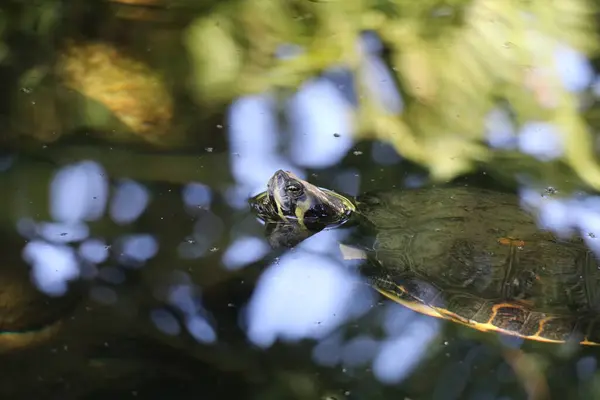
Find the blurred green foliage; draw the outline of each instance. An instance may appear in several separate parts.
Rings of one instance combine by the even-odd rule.
[[[544,170],[556,171],[566,164],[569,170],[590,186],[600,189],[600,170],[594,156],[592,138],[580,113],[579,98],[567,91],[558,74],[555,53],[562,46],[570,46],[591,56],[598,49],[593,4],[585,0],[452,0],[402,1],[371,0],[321,1],[258,0],[245,2],[230,2],[217,6],[207,15],[197,18],[187,31],[186,42],[195,66],[192,82],[198,101],[205,106],[221,103],[243,94],[295,89],[303,82],[334,66],[345,66],[354,72],[355,85],[360,99],[356,112],[357,135],[387,140],[404,156],[429,168],[435,179],[449,179],[472,168],[474,164],[506,160],[512,165],[517,161],[526,162],[533,175],[551,177]],[[492,108],[508,103],[517,127],[527,121],[544,121],[555,125],[560,133],[565,154],[550,167],[518,152],[492,152],[485,140],[485,119]],[[400,114],[389,113],[368,90],[362,73],[365,66],[358,40],[365,31],[376,32],[386,47],[385,60],[394,73],[406,107]],[[278,58],[274,56],[283,44],[298,46],[302,51],[294,57]]]
[[[600,171],[594,149],[596,140],[584,117],[598,115],[593,110],[584,110],[582,96],[567,91],[557,69],[557,51],[568,46],[594,57],[597,50],[596,0],[379,0],[279,0],[225,1],[155,0],[131,1],[109,0],[41,0],[34,2],[11,0],[0,5],[0,66],[10,65],[19,73],[18,86],[29,89],[42,81],[70,38],[136,42],[138,55],[154,48],[153,60],[160,59],[155,55],[178,47],[170,44],[174,37],[185,45],[179,58],[189,60],[187,71],[175,66],[164,75],[176,86],[184,84],[203,113],[219,112],[237,96],[270,91],[281,98],[292,93],[308,80],[333,67],[345,67],[352,71],[359,104],[354,111],[357,138],[378,138],[389,142],[405,157],[429,168],[434,179],[447,180],[482,164],[500,175],[525,171],[546,185],[561,185],[565,180],[578,181],[600,190]],[[486,117],[497,106],[508,110],[517,128],[528,121],[548,122],[556,127],[565,152],[555,160],[543,162],[514,150],[491,149],[486,140]],[[404,107],[400,113],[390,112],[372,92],[366,81],[364,49],[358,41],[365,32],[373,32],[383,41],[383,57],[402,96]],[[153,24],[159,33],[144,41],[137,37]],[[277,57],[283,46],[293,46],[298,53],[284,57]],[[114,21],[128,18],[149,20],[134,23]],[[169,62],[160,61],[161,68],[168,69]]]

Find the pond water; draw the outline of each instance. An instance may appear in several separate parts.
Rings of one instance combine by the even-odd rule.
[[[367,284],[357,262],[343,261],[338,246],[345,233],[343,229],[322,230],[293,248],[271,248],[265,227],[251,211],[247,200],[265,189],[269,178],[279,169],[289,170],[313,184],[353,196],[370,191],[395,189],[407,191],[431,185],[426,170],[407,161],[392,146],[376,141],[357,141],[354,135],[355,108],[362,100],[349,71],[337,65],[304,82],[284,101],[271,92],[235,98],[238,82],[223,93],[216,92],[239,51],[207,23],[210,41],[201,30],[197,44],[175,19],[158,28],[135,12],[134,1],[109,1],[100,13],[93,7],[73,6],[74,24],[63,32],[45,31],[52,24],[61,25],[62,3],[55,1],[54,22],[16,17],[33,32],[7,35],[0,56],[2,81],[19,95],[6,94],[0,102],[0,145],[0,361],[0,399],[141,399],[358,400],[403,399],[531,400],[600,398],[599,349],[574,343],[545,343],[487,332],[419,313],[382,296]],[[497,108],[485,119],[485,142],[500,156],[497,163],[442,185],[469,186],[513,193],[523,206],[534,212],[539,226],[558,234],[579,233],[592,254],[600,254],[599,198],[595,194],[561,197],[581,182],[563,166],[561,156],[573,153],[554,127],[532,121],[516,130],[510,111]],[[398,71],[387,67],[388,51],[371,31],[355,43],[362,51],[365,83],[388,117],[402,113],[408,104],[394,84]],[[598,101],[598,81],[583,54],[563,50],[559,74],[584,108]],[[593,317],[598,314],[597,262],[586,262],[578,281],[563,297],[584,294],[587,308],[571,312]],[[261,65],[271,25],[254,24],[254,14],[240,19],[240,39],[259,44],[248,59]],[[529,65],[524,86],[543,100],[553,102],[553,81]],[[195,103],[196,76],[207,64],[217,85],[214,93],[204,93],[207,111]],[[260,68],[234,77],[248,91],[263,87]],[[195,62],[196,51],[215,46],[229,55]],[[415,79],[425,81],[421,100],[428,102],[428,71],[419,72],[421,59],[416,51]],[[470,118],[452,115],[452,129],[460,131]],[[274,77],[308,73],[302,69],[269,72]],[[449,110],[480,109],[480,104],[450,104]],[[282,47],[280,58],[292,58],[301,49]],[[58,51],[61,34],[78,38]],[[506,155],[524,154],[529,163],[522,165]],[[513,50],[513,43],[501,37],[502,53]],[[460,142],[447,141],[452,154],[460,154]],[[182,8],[181,25],[195,17]],[[115,41],[134,48],[130,53],[114,46]],[[162,16],[154,1],[141,1]],[[263,2],[247,2],[264,13]],[[538,48],[551,47],[540,35]],[[309,14],[292,17],[313,23]],[[446,155],[432,139],[435,154]],[[471,91],[479,101],[479,85]]]
[[[323,231],[291,250],[273,251],[265,240],[264,228],[247,207],[247,197],[265,189],[268,178],[278,168],[290,168],[315,184],[354,195],[374,189],[411,188],[427,183],[424,171],[403,160],[382,143],[358,142],[336,135],[316,152],[317,132],[279,147],[276,140],[236,128],[234,123],[227,133],[228,145],[186,154],[159,154],[102,145],[55,145],[37,152],[5,155],[2,160],[2,251],[4,263],[1,281],[2,334],[0,342],[5,369],[0,378],[0,397],[13,399],[190,398],[307,399],[540,399],[551,398],[593,398],[600,389],[597,348],[572,344],[547,344],[500,336],[419,314],[378,295],[336,258],[338,230]],[[455,182],[507,191],[514,189],[479,172]],[[325,168],[297,167],[305,153],[304,165],[331,164]],[[306,150],[291,156],[289,150],[299,148]]]

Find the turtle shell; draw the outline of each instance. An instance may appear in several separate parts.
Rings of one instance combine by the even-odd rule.
[[[374,230],[375,240],[366,273],[377,290],[386,296],[421,313],[462,323],[484,331],[496,331],[538,341],[561,342],[571,339],[586,344],[600,343],[600,267],[598,261],[579,238],[563,240],[538,228],[533,217],[521,209],[518,198],[511,194],[466,187],[436,188],[369,194],[357,198],[359,217]]]

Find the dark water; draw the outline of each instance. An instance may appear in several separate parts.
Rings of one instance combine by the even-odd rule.
[[[245,202],[250,192],[246,186],[236,189],[235,155],[225,151],[178,155],[149,154],[95,146],[65,148],[56,146],[34,154],[17,154],[5,159],[2,175],[2,274],[0,291],[3,331],[19,331],[0,336],[4,369],[0,377],[0,398],[79,399],[128,398],[159,399],[221,398],[227,396],[245,399],[524,399],[561,398],[595,398],[598,389],[597,348],[527,342],[485,333],[418,314],[380,297],[341,268],[332,255],[336,243],[326,237],[310,243],[312,253],[299,249],[281,255],[272,253],[265,244],[262,225],[250,214]],[[386,166],[371,156],[381,150],[381,144],[356,144],[336,166],[307,172],[306,176],[316,184],[349,192],[424,184],[425,172],[397,158]],[[502,185],[485,174],[475,174],[457,183],[511,190],[510,184]],[[158,171],[152,179],[151,165]]]

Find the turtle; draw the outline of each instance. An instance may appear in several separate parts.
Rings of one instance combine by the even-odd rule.
[[[600,341],[600,268],[597,257],[587,247],[581,237],[576,236],[565,238],[538,227],[534,215],[520,206],[519,197],[513,193],[468,186],[450,185],[368,192],[354,198],[328,189],[316,186],[288,171],[278,170],[267,183],[267,190],[249,199],[252,210],[267,227],[272,245],[289,247],[326,228],[352,229],[353,233],[345,237],[340,249],[361,249],[361,272],[371,286],[384,296],[419,313],[456,322],[482,331],[499,333],[535,341],[553,343],[575,342],[585,345],[597,345]]]

